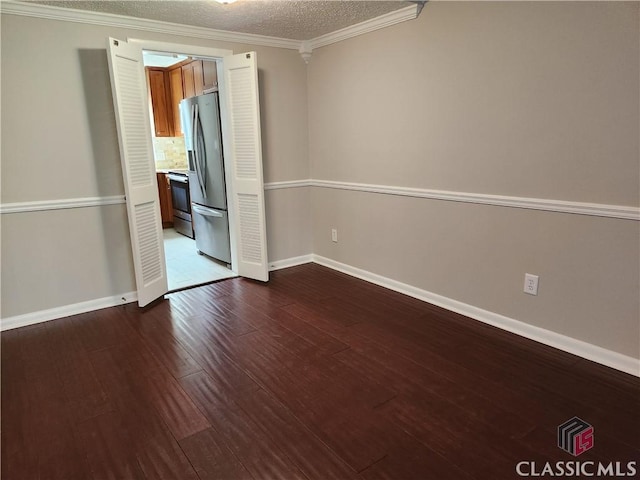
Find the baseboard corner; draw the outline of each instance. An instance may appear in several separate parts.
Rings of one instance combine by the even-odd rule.
[[[269,271],[276,271],[282,269],[300,265],[313,262],[313,256],[314,255],[310,254],[279,260],[269,262]]]
[[[355,267],[321,256],[313,254],[313,262],[335,270],[418,299],[476,320],[543,344],[640,378],[640,359],[632,357],[555,332],[532,325],[437,294]]]

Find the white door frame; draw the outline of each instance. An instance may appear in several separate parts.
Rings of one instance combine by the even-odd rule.
[[[142,50],[185,55],[202,59],[217,60],[218,85],[221,92],[225,92],[223,69],[224,57],[233,55],[233,50],[157,41],[136,38],[127,38],[127,43],[139,45]],[[238,228],[234,202],[227,201],[231,254],[231,271],[238,276]],[[223,158],[225,170],[225,181],[228,199],[233,198],[233,184],[227,178],[234,168],[228,155]],[[229,144],[230,140],[227,133],[228,114],[221,115],[223,144]],[[220,94],[220,101],[221,111],[227,112],[226,95]]]

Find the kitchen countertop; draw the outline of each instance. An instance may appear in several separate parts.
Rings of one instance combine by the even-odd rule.
[[[179,169],[175,168],[177,169],[156,169],[156,173],[162,173],[166,174],[172,172],[188,174],[188,170],[186,169]]]

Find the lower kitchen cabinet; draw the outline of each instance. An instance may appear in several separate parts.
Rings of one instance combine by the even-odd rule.
[[[166,174],[158,172],[157,177],[158,190],[160,203],[161,216],[163,228],[173,227],[173,209],[170,184]]]

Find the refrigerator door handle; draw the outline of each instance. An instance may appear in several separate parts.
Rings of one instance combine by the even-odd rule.
[[[202,128],[199,109],[198,105],[196,103],[196,119],[197,131],[195,143],[196,143],[195,147],[198,152],[198,157],[197,161],[198,165],[199,180],[201,184],[201,190],[204,197],[207,196],[206,173],[206,152],[204,149],[204,134]]]
[[[195,117],[195,105],[191,103],[190,120],[191,123],[190,128],[190,133],[188,141],[187,148],[189,150],[194,150],[194,139]]]
[[[191,103],[190,108],[190,117],[189,136],[185,135],[185,139],[187,142],[186,146],[189,156],[188,160],[189,162],[189,171],[197,171],[197,160],[196,156],[197,154],[194,147],[194,140],[195,118],[195,105]]]
[[[192,203],[192,211],[193,211],[202,215],[205,216],[221,218],[223,217],[223,213],[219,211],[199,205]]]
[[[195,157],[195,166],[196,174],[201,192],[204,197],[206,197],[206,188],[204,184],[202,169],[202,158],[200,149],[201,139],[200,137],[201,133],[199,127],[199,111],[198,106],[196,103],[194,106],[193,129],[193,146]]]

